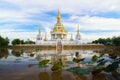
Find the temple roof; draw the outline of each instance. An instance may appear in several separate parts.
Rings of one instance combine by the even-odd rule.
[[[63,23],[62,25],[60,18],[61,20],[60,11],[58,10],[57,18],[57,22],[56,22],[52,31],[51,30],[52,35],[54,33],[62,33],[65,34],[63,33],[67,34],[67,31],[65,29]]]

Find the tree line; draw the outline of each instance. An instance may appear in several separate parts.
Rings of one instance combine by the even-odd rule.
[[[16,45],[23,44],[35,44],[35,42],[30,40],[24,41],[25,40],[15,39],[12,41],[12,45]]]
[[[12,41],[12,45],[27,44],[35,44],[35,42],[30,40],[24,41],[25,40],[15,39],[13,40]],[[0,48],[8,47],[9,45],[9,41],[8,37],[4,38],[0,36]]]
[[[120,35],[119,37],[105,38],[100,38],[96,40],[92,41],[92,43],[99,44],[109,45],[120,46]],[[15,39],[13,40],[12,41],[12,45],[26,44],[35,44],[35,42],[30,40],[24,41],[25,40]],[[7,47],[8,47],[9,43],[9,41],[8,37],[4,38],[0,36],[0,48]]]
[[[116,46],[120,46],[120,37],[114,37],[110,38],[100,38],[97,40],[92,41],[92,43],[98,44],[111,45]]]
[[[9,41],[8,37],[4,38],[0,36],[0,48],[7,47],[8,47]]]

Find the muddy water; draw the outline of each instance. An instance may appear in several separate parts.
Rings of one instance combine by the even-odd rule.
[[[91,73],[82,75],[80,74],[70,72],[65,70],[66,69],[77,66],[77,64],[72,62],[72,60],[75,55],[75,53],[76,51],[80,53],[85,59],[86,64],[80,64],[80,67],[84,69],[93,69],[94,67],[94,65],[91,66],[86,63],[90,61],[92,56],[94,55],[98,55],[100,54],[93,51],[94,50],[90,50],[78,51],[80,50],[72,51],[64,51],[61,55],[58,56],[56,52],[54,51],[39,51],[35,52],[27,51],[15,51],[9,50],[5,49],[7,50],[1,50],[0,53],[0,80],[117,80],[109,73],[107,73],[103,72],[98,75],[92,75]],[[51,63],[47,64],[47,67],[39,67],[38,62],[39,61],[45,59],[49,59],[52,63],[52,59],[56,57],[58,58],[59,56],[61,57],[61,56],[65,58],[65,66],[62,71],[52,71],[51,69],[52,65]],[[67,63],[67,61],[71,62],[72,63]]]

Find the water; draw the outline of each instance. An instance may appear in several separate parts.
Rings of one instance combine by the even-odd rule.
[[[112,80],[118,80],[109,73],[105,73],[105,72],[98,74],[100,75],[95,76],[90,73],[89,74],[85,74],[83,75],[67,71],[65,70],[75,66],[76,68],[77,64],[72,61],[75,56],[75,53],[78,52],[79,52],[79,55],[81,55],[81,58],[85,58],[84,62],[81,62],[80,65],[81,69],[93,70],[96,63],[92,64],[90,63],[91,61],[92,56],[95,55],[99,56],[101,54],[97,52],[99,51],[89,50],[72,50],[62,51],[62,53],[61,54],[57,54],[55,50],[33,51],[28,50],[24,51],[22,51],[7,49],[3,49],[5,50],[0,50],[0,80],[105,80],[105,79],[107,80],[111,79]],[[63,71],[52,71],[51,68],[53,65],[52,63],[56,61],[61,59],[62,58],[63,60],[65,65],[62,70]],[[50,61],[47,65],[47,67],[40,67],[38,64],[39,60],[49,59]],[[100,78],[101,76],[101,79]]]

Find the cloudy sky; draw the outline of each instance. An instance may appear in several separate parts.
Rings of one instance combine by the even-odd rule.
[[[27,40],[28,39],[35,40],[38,32],[37,32],[39,28],[41,29],[43,37],[44,37],[44,33],[47,32],[48,38],[50,38],[49,33],[52,28],[53,30],[54,25],[56,22],[56,17],[58,9],[60,10],[62,19],[60,20],[63,22],[65,29],[69,32],[68,39],[71,33],[75,35],[77,27],[80,26],[80,29],[83,42],[89,42],[96,39],[100,38],[104,38],[116,36],[120,36],[120,0],[103,0],[105,1],[99,0],[0,0],[0,35],[4,37],[8,37],[11,40],[18,38]]]

